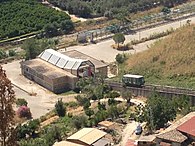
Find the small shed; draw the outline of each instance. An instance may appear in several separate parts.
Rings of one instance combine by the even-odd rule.
[[[102,121],[98,123],[98,127],[102,127],[108,129],[113,129],[115,125],[115,123],[114,122],[106,121]]]
[[[86,146],[93,146],[93,144],[96,143],[96,144],[96,146],[101,146],[99,145],[97,145],[97,143],[96,142],[100,140],[100,139],[104,138],[104,137],[107,133],[102,131],[95,128],[84,128],[74,134],[67,138],[67,142],[68,141],[79,144]],[[100,145],[102,146],[103,146],[105,145]],[[107,146],[106,144],[105,146]],[[100,142],[101,144],[101,141]]]

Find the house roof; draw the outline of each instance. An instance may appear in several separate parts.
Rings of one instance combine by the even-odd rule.
[[[135,146],[135,141],[131,139],[128,139],[127,144],[126,142],[125,146]]]
[[[138,140],[138,141],[149,142],[153,142],[155,140],[156,136],[157,135],[151,135],[145,136],[141,135],[139,139]]]
[[[56,51],[52,49],[47,49],[43,51],[38,57],[45,61],[54,65],[60,68],[65,69],[72,69],[74,68],[75,70],[79,67],[81,63],[87,61],[87,60],[72,58],[68,56]]]
[[[104,132],[95,128],[84,128],[82,129],[66,139],[69,140],[78,140],[82,142],[90,145],[92,144],[107,134],[107,133]]]
[[[182,132],[186,133],[190,135],[195,136],[195,116],[193,117],[178,127],[177,126],[177,130],[181,131]]]
[[[72,77],[77,77],[75,76],[70,73],[55,66],[54,66],[51,64],[41,59],[37,58],[36,59],[25,61],[20,63],[23,65],[25,65],[32,69],[36,71],[37,73],[42,74],[46,76],[51,79],[55,79],[56,78],[69,76]]]
[[[62,52],[62,54],[63,54],[70,57],[78,59],[86,60],[90,60],[95,66],[95,68],[99,68],[108,66],[108,65],[92,57],[80,52],[76,50],[69,50],[71,51]]]
[[[169,131],[165,133],[159,135],[156,137],[161,139],[170,141],[175,142],[181,143],[185,141],[186,139],[187,141],[187,137],[177,130],[176,129]]]
[[[79,144],[78,144],[66,141],[62,141],[54,143],[54,145],[52,146],[84,146]]]
[[[110,126],[114,125],[114,123],[109,121],[102,121],[98,123],[98,125],[106,127],[110,127]]]
[[[105,138],[103,138],[99,140],[94,143],[93,142],[93,146],[106,146],[111,142],[107,139]]]
[[[164,142],[160,142],[160,146],[171,146],[171,144]]]

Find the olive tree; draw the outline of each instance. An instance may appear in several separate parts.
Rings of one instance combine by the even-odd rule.
[[[124,34],[120,33],[116,33],[113,37],[113,39],[116,45],[117,43],[119,49],[119,44],[122,43],[123,44],[125,40],[125,38]]]

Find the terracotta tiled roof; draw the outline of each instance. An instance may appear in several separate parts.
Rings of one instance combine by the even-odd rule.
[[[182,132],[186,133],[190,135],[195,136],[195,116],[193,117],[189,120],[184,123],[177,128],[177,130],[181,131]]]
[[[136,141],[129,139],[128,140],[125,146],[135,146],[134,143]]]
[[[165,133],[159,135],[156,137],[164,140],[166,140],[180,143],[184,142],[187,138],[187,137],[177,130],[175,129],[170,131],[169,131]]]

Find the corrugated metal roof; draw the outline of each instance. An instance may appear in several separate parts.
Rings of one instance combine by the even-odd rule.
[[[177,130],[181,131],[182,132],[186,133],[190,135],[195,136],[195,116],[193,117],[178,127]]]
[[[74,67],[75,70],[78,69],[78,68],[81,63],[87,61],[85,60],[72,58],[58,52],[52,49],[47,49],[41,53],[38,57],[58,67],[66,69],[72,69]],[[76,64],[78,65],[75,65]]]
[[[63,141],[59,142],[54,143],[54,145],[52,146],[84,146],[79,144],[78,144],[66,141]]]
[[[95,128],[84,128],[82,129],[76,133],[66,139],[71,140],[71,139],[74,140],[78,140],[90,145],[92,144],[107,134],[107,133],[104,132]]]

